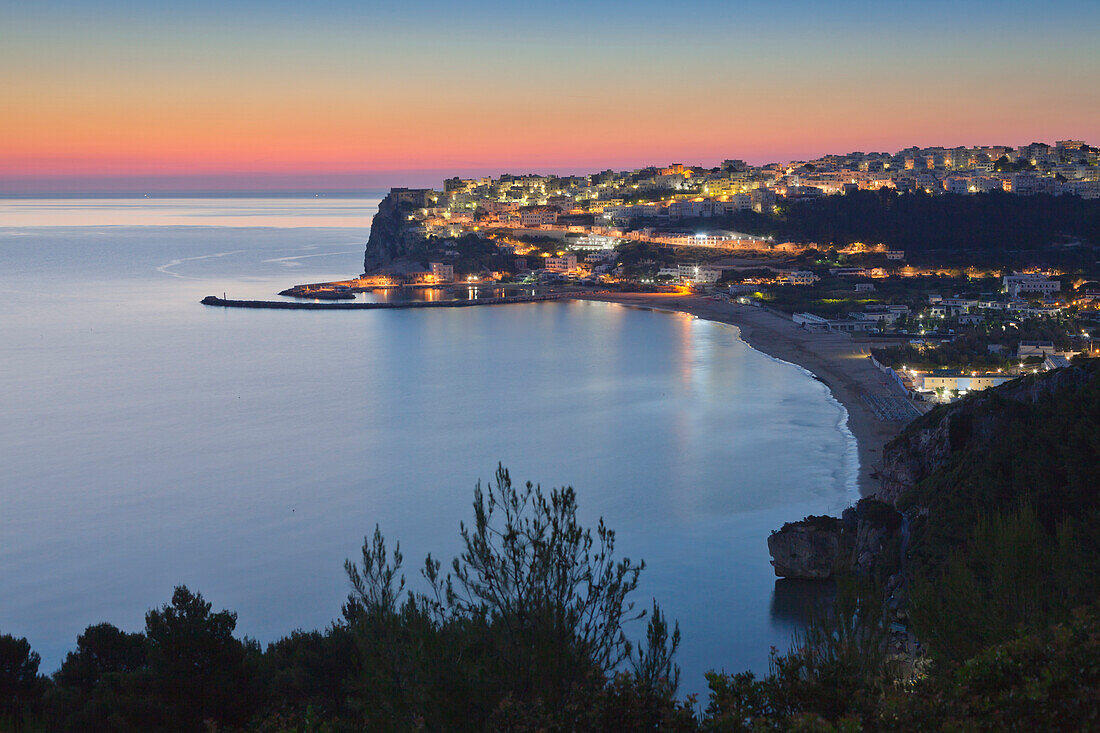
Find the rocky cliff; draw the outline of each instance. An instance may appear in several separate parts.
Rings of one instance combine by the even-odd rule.
[[[835,575],[854,571],[861,574],[891,574],[901,563],[897,553],[903,517],[890,506],[874,499],[866,498],[846,510],[840,519],[824,516],[811,516],[797,522],[788,523],[768,537],[768,548],[773,558],[772,562],[776,576],[800,579],[828,579]]]
[[[913,422],[884,449],[879,499],[866,499],[844,512],[842,519],[815,517],[785,525],[767,540],[777,576],[815,580],[848,574],[867,577],[881,595],[881,625],[887,632],[886,650],[893,658],[908,664],[922,652],[916,636],[910,629],[911,594],[916,580],[939,578],[952,558],[996,550],[974,544],[978,528],[987,517],[1006,516],[1025,504],[1048,531],[1074,536],[1062,523],[1074,520],[1083,536],[1093,534],[1100,521],[1100,482],[1097,478],[1100,455],[1100,360],[1094,359],[1055,371],[1027,377],[970,396],[959,402],[938,408]]]
[[[901,552],[916,551],[925,561],[934,560],[967,535],[971,523],[984,512],[1012,506],[1024,496],[1042,499],[1037,509],[1053,521],[1087,493],[1091,479],[1071,470],[1061,476],[1059,467],[1073,464],[1075,455],[1095,452],[1094,417],[1089,408],[1100,389],[1100,360],[1090,360],[1061,370],[1030,376],[975,394],[959,402],[937,408],[913,422],[884,449],[880,472],[881,486],[872,504],[865,500],[845,512],[843,520],[818,516],[785,525],[767,540],[777,575],[795,578],[829,578],[836,572],[890,572],[901,567],[901,556],[883,557],[883,549],[898,541]],[[902,524],[913,529],[912,543],[898,531]],[[1061,460],[1057,454],[1070,450]]]
[[[883,551],[897,540],[901,553],[926,566],[938,562],[969,533],[979,517],[1029,499],[1043,519],[1052,525],[1096,493],[1096,476],[1077,465],[1100,452],[1095,406],[1100,402],[1100,360],[1091,360],[1056,371],[1033,375],[969,396],[963,401],[939,407],[910,424],[882,451],[881,486],[872,504],[865,501],[846,511],[843,519],[811,517],[784,526],[767,539],[776,575],[792,578],[830,578],[835,572],[890,573],[905,567],[899,554],[884,559]]]
[[[407,216],[412,207],[407,204],[399,204],[391,193],[383,198],[372,221],[370,233],[364,256],[364,273],[370,273],[410,254],[411,250],[424,239],[419,231],[408,223]]]
[[[841,520],[830,517],[817,517],[811,516],[797,522],[784,524],[782,528],[772,533],[767,541],[769,551],[773,558],[772,563],[776,576],[800,579],[826,579],[832,577],[846,553],[847,538]]]
[[[1050,373],[1027,377],[975,394],[960,402],[939,407],[910,424],[898,437],[885,447],[879,472],[881,485],[875,496],[887,503],[898,505],[900,499],[914,499],[912,493],[918,484],[945,467],[964,450],[981,453],[1009,434],[1008,425],[1023,420],[1031,407],[1057,392],[1080,387],[1096,376],[1096,365],[1072,366]]]

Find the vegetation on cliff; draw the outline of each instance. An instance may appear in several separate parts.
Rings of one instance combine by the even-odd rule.
[[[880,243],[905,251],[908,259],[921,262],[981,264],[1027,263],[1037,258],[1049,262],[1085,257],[1095,260],[1088,247],[1057,250],[1050,246],[1077,240],[1100,245],[1100,200],[1087,200],[1072,196],[1023,196],[997,192],[968,195],[927,195],[923,193],[901,193],[886,189],[875,191],[856,191],[843,196],[826,196],[815,200],[783,204],[775,213],[740,212],[724,223],[738,230],[775,237],[777,241],[806,241],[839,248],[853,242]]]

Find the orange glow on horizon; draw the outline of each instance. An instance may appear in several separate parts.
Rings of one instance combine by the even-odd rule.
[[[979,55],[946,41],[913,65],[890,38],[858,33],[858,39],[815,32],[795,41],[782,19],[764,22],[755,36],[737,26],[693,29],[700,39],[689,62],[660,38],[657,19],[636,28],[624,26],[618,14],[591,9],[588,40],[571,27],[551,27],[569,14],[516,20],[523,42],[511,35],[497,12],[435,8],[440,18],[452,12],[471,23],[467,36],[411,17],[382,30],[368,10],[357,26],[339,24],[338,16],[310,15],[313,27],[296,17],[242,17],[223,27],[221,17],[178,11],[193,24],[174,27],[162,18],[131,11],[79,21],[64,15],[28,19],[0,47],[0,175],[11,178],[240,173],[275,174],[418,170],[619,169],[670,163],[714,165],[727,157],[760,164],[859,150],[894,151],[912,145],[968,145],[1100,138],[1100,95],[1095,90],[1096,53],[1081,51],[1076,63],[1017,55],[1010,45],[993,55]]]

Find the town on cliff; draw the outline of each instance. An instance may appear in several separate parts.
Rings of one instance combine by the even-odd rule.
[[[359,291],[395,288],[445,289],[433,298],[484,296],[493,297],[584,291],[691,294],[768,308],[810,333],[847,333],[870,339],[876,363],[907,396],[937,404],[1038,371],[1066,365],[1074,356],[1100,353],[1093,336],[1100,300],[1100,270],[1091,243],[1100,240],[1100,147],[1065,139],[1054,144],[907,149],[894,153],[858,152],[759,167],[731,159],[714,168],[681,165],[578,175],[521,175],[445,180],[441,189],[393,188],[381,201],[372,222],[361,275],[339,282],[301,284],[281,294],[304,301],[351,299]]]

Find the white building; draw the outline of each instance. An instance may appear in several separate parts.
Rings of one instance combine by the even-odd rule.
[[[878,321],[855,315],[847,319],[829,319],[809,313],[796,313],[791,317],[794,323],[809,331],[818,333],[831,332],[866,332],[876,330],[878,326]]]
[[[617,256],[616,250],[611,249],[593,251],[586,255],[585,262],[590,263],[599,263],[614,260]]]
[[[939,390],[951,391],[956,390],[961,393],[980,390],[999,385],[1012,380],[1015,376],[998,373],[967,373],[949,370],[942,370],[921,374],[921,391],[932,392]]]
[[[434,282],[439,283],[453,282],[454,278],[454,269],[452,264],[448,264],[435,262],[430,263],[431,274]]]
[[[546,269],[552,272],[571,272],[577,269],[577,257],[573,254],[566,254],[560,257],[548,257],[544,259],[545,270]]]
[[[1038,293],[1044,295],[1049,295],[1060,290],[1061,283],[1056,280],[1051,280],[1043,273],[1015,273],[1003,277],[1003,287],[1010,297],[1015,297],[1021,293]]]
[[[581,250],[614,250],[622,240],[613,237],[598,235],[588,235],[579,238],[569,243],[570,248]]]
[[[678,276],[681,281],[701,284],[716,283],[721,277],[722,273],[722,269],[703,266],[697,264],[691,265],[680,264],[677,269]]]
[[[786,274],[787,284],[802,286],[811,285],[819,279],[812,271],[792,271]]]

